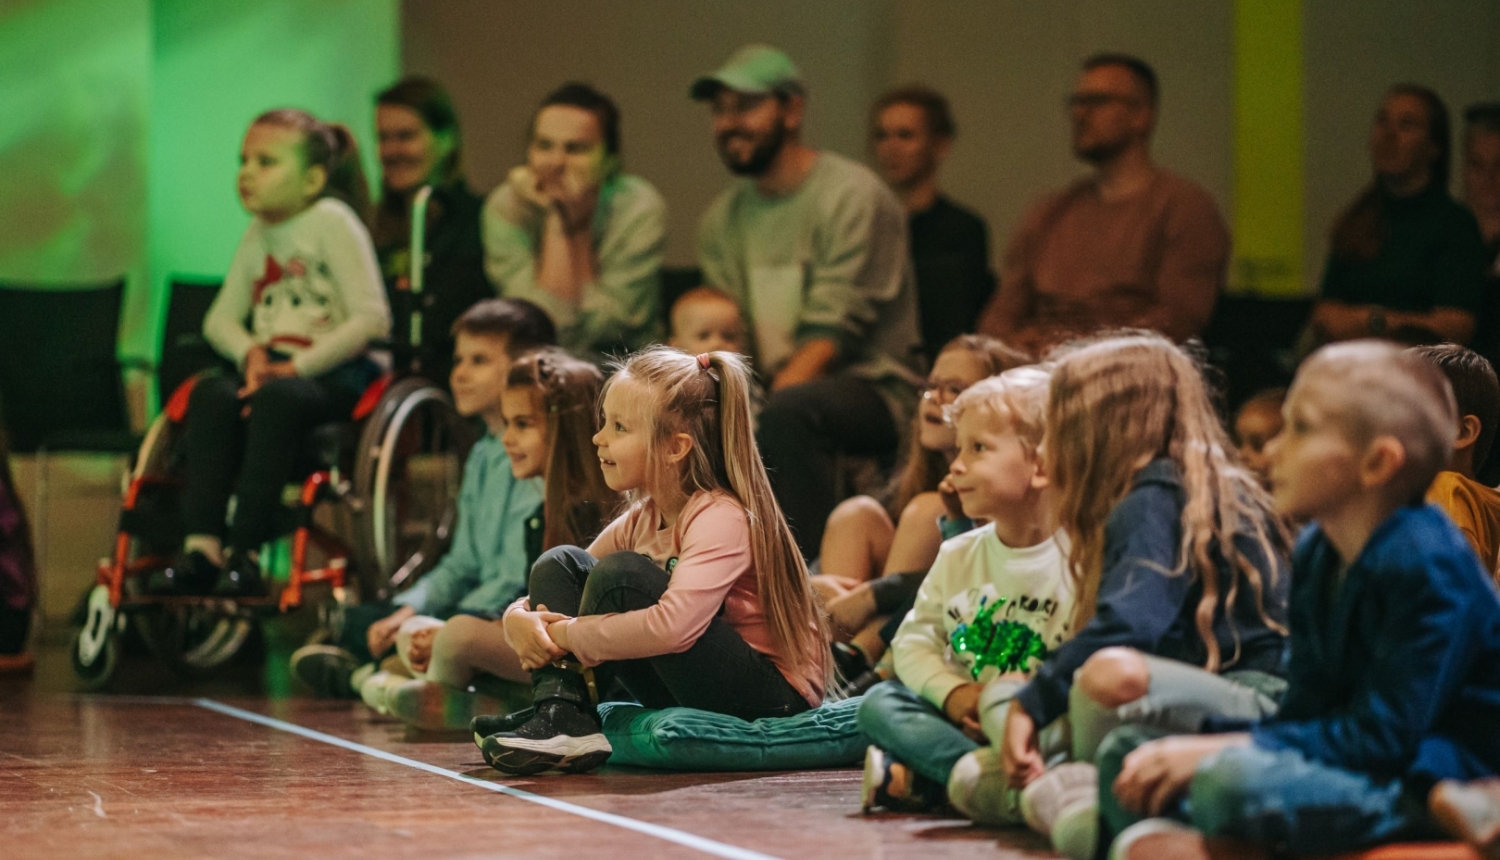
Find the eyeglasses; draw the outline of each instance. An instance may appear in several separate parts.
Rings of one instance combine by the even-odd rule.
[[[1072,94],[1065,98],[1065,108],[1072,110],[1091,110],[1103,107],[1112,103],[1117,103],[1128,106],[1136,106],[1140,104],[1140,100],[1136,97],[1114,93],[1084,92]]]
[[[928,379],[922,383],[920,389],[922,398],[930,398],[943,405],[954,403],[957,398],[968,386],[963,382],[952,380],[946,380]]]

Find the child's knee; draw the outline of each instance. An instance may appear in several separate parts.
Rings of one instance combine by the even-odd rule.
[[[1078,671],[1074,683],[1081,693],[1106,708],[1116,708],[1142,698],[1148,692],[1151,678],[1149,667],[1141,653],[1133,649],[1120,647],[1111,647],[1100,650],[1090,657]]]
[[[579,572],[588,570],[595,565],[595,560],[584,550],[575,546],[564,545],[555,547],[542,553],[532,567],[529,580],[532,589],[540,582],[552,582],[560,579],[565,582],[577,581]]]
[[[1237,823],[1246,821],[1258,814],[1259,800],[1265,792],[1267,772],[1275,767],[1272,754],[1248,746],[1227,748],[1201,763],[1189,786],[1188,796],[1193,825],[1209,836],[1234,836],[1237,831]]]
[[[670,575],[657,566],[647,555],[623,550],[600,560],[589,573],[581,599],[580,614],[584,615],[623,611],[640,608],[657,602],[668,586]]]
[[[856,724],[861,733],[878,742],[888,724],[891,711],[901,705],[904,691],[897,682],[885,681],[872,686],[864,695],[856,711]]]
[[[891,528],[888,513],[872,496],[860,495],[847,499],[834,508],[829,517],[827,528],[831,530],[838,528],[845,528],[862,534],[871,529],[883,527],[887,532]]]
[[[205,375],[195,381],[188,397],[188,412],[189,420],[195,414],[201,414],[206,410],[241,409],[242,405],[239,398],[240,381],[232,377],[217,375]]]

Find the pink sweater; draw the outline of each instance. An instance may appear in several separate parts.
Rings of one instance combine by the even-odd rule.
[[[824,681],[823,665],[793,665],[773,648],[764,616],[751,557],[749,522],[744,508],[727,493],[699,493],[690,498],[672,529],[663,529],[655,504],[649,500],[633,508],[607,526],[587,551],[597,559],[625,550],[645,554],[664,569],[675,558],[668,589],[656,605],[642,610],[576,618],[567,623],[572,653],[586,665],[687,651],[697,640],[723,607],[723,618],[752,648],[769,656],[786,679],[814,708],[822,702]]]

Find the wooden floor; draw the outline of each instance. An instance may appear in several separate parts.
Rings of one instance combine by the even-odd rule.
[[[81,696],[73,691],[66,647],[57,643],[41,650],[37,675],[30,681],[0,680],[0,858],[375,857],[740,858],[1047,858],[1044,843],[1023,833],[982,830],[960,821],[918,816],[863,817],[858,813],[859,772],[850,770],[765,774],[681,775],[607,767],[592,775],[505,779],[485,765],[471,742],[409,737],[398,724],[380,721],[360,706],[307,699],[285,677],[285,649],[273,646],[213,681],[180,682],[144,657],[126,657],[113,693]],[[250,721],[255,714],[271,717],[274,726]]]

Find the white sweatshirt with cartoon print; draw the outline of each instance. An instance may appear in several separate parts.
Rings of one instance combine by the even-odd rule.
[[[325,197],[283,222],[269,225],[257,216],[247,228],[221,288],[204,320],[203,334],[215,349],[242,367],[251,347],[261,345],[288,354],[299,376],[317,376],[364,352],[371,340],[389,334],[391,317],[370,235],[353,210],[341,201]]]
[[[941,710],[952,691],[964,683],[985,683],[1001,674],[1033,671],[1051,650],[1068,638],[1075,599],[1066,568],[1068,541],[1062,530],[1038,545],[1016,549],[1003,544],[991,523],[944,541],[937,557],[920,588],[914,606],[900,626],[892,644],[896,674],[902,683]]]

